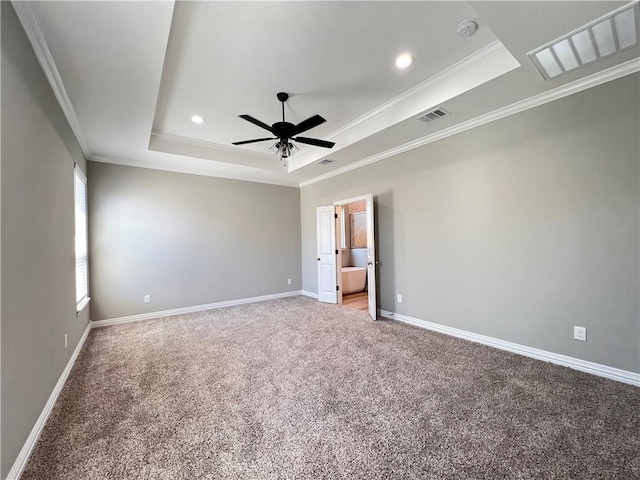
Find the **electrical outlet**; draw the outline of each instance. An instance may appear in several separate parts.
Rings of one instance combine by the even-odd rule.
[[[574,326],[574,339],[586,342],[587,340],[587,331],[586,327],[576,326]]]
[[[288,278],[287,282],[290,286],[292,283],[292,279],[290,278]]]
[[[144,303],[151,303],[151,295],[145,295],[144,298]]]
[[[397,294],[397,303],[402,303],[402,296],[401,294]]]
[[[68,335],[66,334],[64,334],[64,348],[67,349],[68,345]]]

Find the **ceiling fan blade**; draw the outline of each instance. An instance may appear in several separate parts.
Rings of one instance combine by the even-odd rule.
[[[257,119],[249,115],[243,114],[245,115],[239,115],[239,117],[269,131],[269,132],[273,133],[272,128],[272,127]]]
[[[264,138],[248,140],[236,142],[231,143],[234,145],[240,145],[259,142],[270,140],[274,140],[277,138],[273,137],[267,137],[269,138]]]
[[[317,126],[327,121],[319,115],[315,115],[303,121],[296,125],[293,135],[297,135]]]
[[[292,138],[292,140],[302,143],[321,147],[328,148],[332,148],[336,144],[333,142],[318,139],[303,137]]]

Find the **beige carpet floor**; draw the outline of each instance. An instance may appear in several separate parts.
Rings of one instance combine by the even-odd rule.
[[[640,478],[640,389],[630,386],[391,321],[370,322],[365,312],[327,305],[302,297],[283,299],[92,330],[28,464],[22,479],[524,479],[627,479]]]

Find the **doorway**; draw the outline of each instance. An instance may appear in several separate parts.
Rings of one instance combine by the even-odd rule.
[[[337,241],[339,253],[340,266],[338,270],[340,290],[343,294],[338,296],[338,302],[349,308],[368,311],[368,285],[366,272],[367,268],[367,240],[366,217],[366,200],[357,201],[337,206],[338,212],[337,226],[338,236]]]
[[[317,212],[318,279],[319,301],[341,304],[346,307],[368,311],[372,319],[377,319],[376,277],[373,198],[372,194],[333,202],[334,206],[318,207]]]

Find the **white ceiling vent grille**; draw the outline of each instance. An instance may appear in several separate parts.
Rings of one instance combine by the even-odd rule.
[[[449,114],[448,112],[440,108],[438,108],[425,113],[420,115],[417,119],[422,122],[427,123],[437,120]]]
[[[638,34],[640,27],[639,3],[635,2],[632,4],[624,6],[600,18],[529,53],[528,56],[546,80],[551,79],[585,65],[638,44]]]
[[[320,165],[327,165],[332,163],[336,160],[326,159],[320,160],[322,161],[316,162]]]

